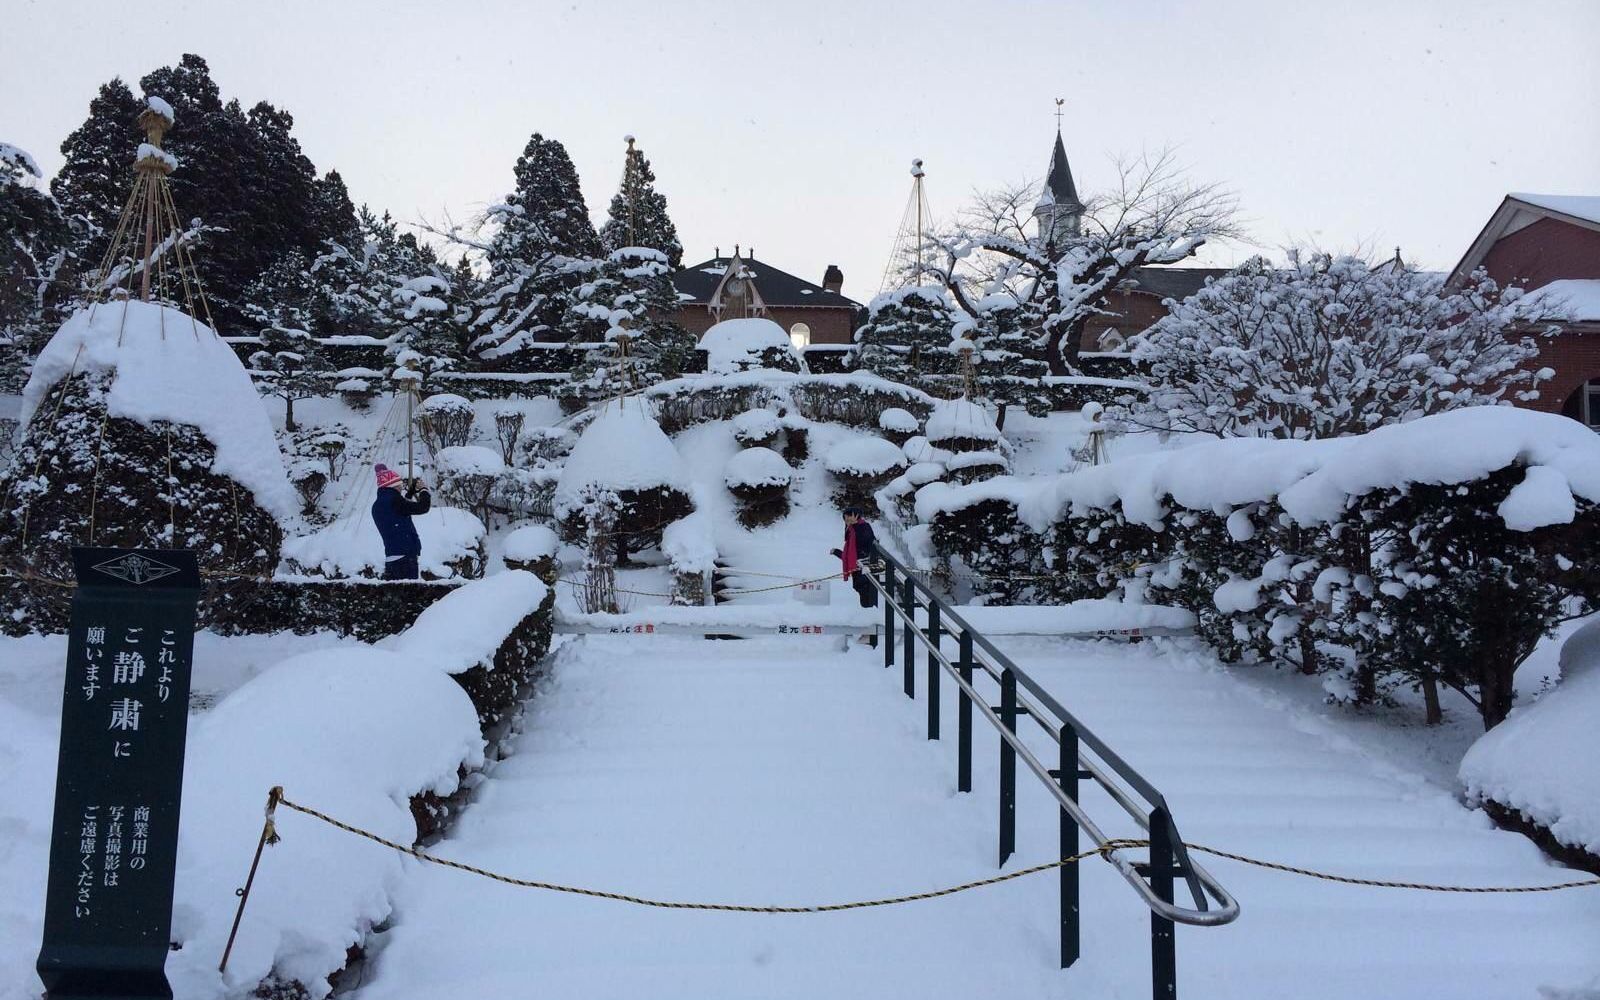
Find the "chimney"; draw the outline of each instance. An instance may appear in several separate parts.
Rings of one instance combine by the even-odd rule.
[[[823,288],[827,291],[835,293],[842,293],[843,273],[836,264],[829,264],[826,268],[822,283]]]

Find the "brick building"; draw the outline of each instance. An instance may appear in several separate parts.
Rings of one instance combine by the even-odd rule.
[[[677,322],[698,336],[719,320],[758,317],[775,321],[787,331],[798,349],[813,345],[851,345],[861,305],[841,294],[843,275],[837,265],[828,264],[820,286],[754,258],[754,251],[742,254],[737,246],[733,257],[718,256],[675,273],[671,278],[679,296]]]
[[[1562,196],[1514,193],[1507,195],[1449,277],[1458,282],[1480,267],[1502,287],[1515,285],[1526,289],[1546,320],[1559,326],[1558,334],[1542,341],[1538,366],[1552,369],[1556,376],[1540,388],[1540,399],[1528,405],[1541,410],[1561,412],[1600,431],[1600,196]]]

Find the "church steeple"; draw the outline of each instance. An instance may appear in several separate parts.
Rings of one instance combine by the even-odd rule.
[[[1058,127],[1047,176],[1040,199],[1033,212],[1033,217],[1039,222],[1039,236],[1041,240],[1059,242],[1079,235],[1084,206],[1077,194],[1066,153],[1060,127],[1060,106],[1063,102],[1058,99]]]

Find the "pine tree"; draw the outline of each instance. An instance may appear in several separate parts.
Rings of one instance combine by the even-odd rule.
[[[0,391],[17,391],[26,378],[29,363],[50,332],[62,318],[58,306],[69,297],[71,282],[71,231],[53,200],[36,186],[41,175],[31,156],[19,148],[0,142]]]
[[[66,161],[51,183],[51,191],[63,215],[80,229],[81,241],[77,251],[89,269],[97,266],[109,243],[117,221],[128,198],[133,178],[132,169],[138,134],[135,123],[145,106],[119,77],[101,86],[98,95],[90,102],[88,118],[59,147]]]
[[[923,389],[935,388],[938,380],[928,376],[954,376],[960,372],[959,358],[949,349],[958,317],[943,290],[935,286],[911,286],[880,295],[871,302],[867,321],[857,333],[860,350],[860,367],[888,379]]]
[[[337,170],[330,170],[314,182],[313,195],[313,220],[312,229],[324,241],[352,242],[359,239],[359,227],[356,210],[342,177]]]
[[[693,358],[697,339],[671,319],[677,296],[670,279],[671,269],[665,253],[647,248],[631,247],[614,251],[591,268],[591,277],[574,291],[567,328],[583,339],[603,339],[612,344],[611,351],[592,351],[574,370],[559,394],[564,407],[572,411],[591,402],[637,391],[681,375]]]
[[[473,325],[476,336],[472,346],[486,357],[505,356],[529,342],[558,340],[570,335],[562,326],[572,294],[593,269],[592,261],[600,254],[600,244],[584,205],[575,169],[562,144],[534,133],[514,169],[516,189],[489,210],[484,224],[492,232],[482,252],[489,274]]]
[[[145,94],[164,98],[176,111],[176,121],[163,146],[179,159],[179,168],[168,180],[182,224],[198,217],[210,230],[194,256],[214,314],[223,331],[245,323],[243,291],[281,256],[294,249],[311,258],[321,252],[327,239],[348,239],[355,224],[342,183],[333,173],[320,180],[292,133],[293,116],[263,101],[246,111],[238,101],[224,101],[204,59],[188,53],[176,65],[154,70],[139,81]],[[91,104],[89,119],[62,144],[67,161],[52,187],[68,219],[82,218],[87,239],[79,254],[93,266],[103,253],[129,191],[132,158],[139,138],[135,122],[144,106],[120,80],[112,80]]]
[[[260,386],[264,394],[275,396],[285,401],[285,429],[292,432],[298,429],[294,415],[294,401],[318,394],[325,388],[319,377],[327,366],[313,332],[316,290],[309,263],[295,250],[283,256],[246,289],[244,312],[262,340],[262,348],[249,356],[250,367],[263,374]]]
[[[599,235],[606,251],[614,251],[631,246],[655,249],[664,254],[671,269],[676,270],[682,266],[682,248],[675,227],[668,213],[665,197],[654,188],[655,176],[648,161],[640,149],[635,147],[633,137],[629,136],[623,177],[618,191],[611,201],[607,220]]]
[[[1046,362],[1037,357],[1030,332],[1030,317],[1025,307],[1009,294],[1001,292],[984,297],[976,303],[978,311],[970,324],[957,324],[955,333],[974,344],[973,371],[975,400],[995,406],[995,425],[1003,432],[1008,408],[1017,406],[1036,416],[1047,415],[1053,405],[1042,378],[1050,373]]]

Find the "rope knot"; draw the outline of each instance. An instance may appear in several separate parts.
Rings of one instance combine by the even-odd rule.
[[[275,813],[278,803],[283,799],[283,786],[275,786],[270,789],[264,812],[265,818],[264,838],[267,845],[276,845],[281,839],[276,830],[275,819]]]

